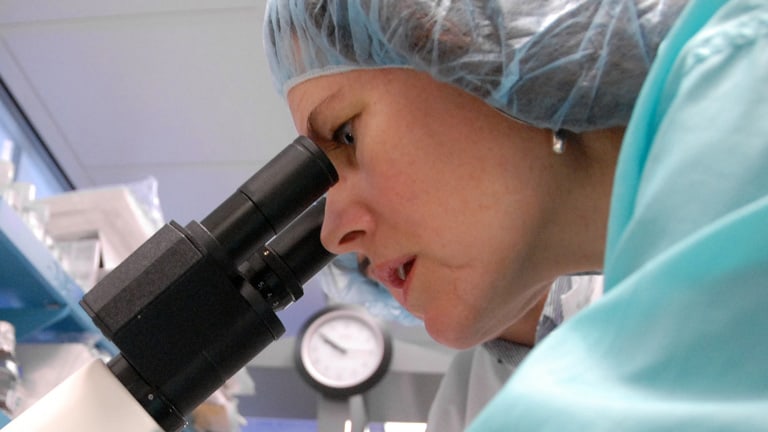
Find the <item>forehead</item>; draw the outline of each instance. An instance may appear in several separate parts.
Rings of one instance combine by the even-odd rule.
[[[359,69],[319,76],[299,83],[292,87],[287,94],[287,101],[297,129],[300,133],[305,132],[307,120],[313,111],[322,111],[333,106],[339,102],[354,100],[359,104],[361,99],[374,95],[386,94],[389,88],[393,86],[420,86],[418,82],[429,78],[424,74],[409,68],[388,68]]]
[[[306,134],[307,121],[311,113],[314,111],[323,109],[322,105],[328,102],[341,97],[346,93],[352,91],[356,91],[354,85],[354,81],[349,79],[347,72],[343,73],[321,76],[304,81],[291,88],[287,94],[288,105],[297,131],[301,134]]]

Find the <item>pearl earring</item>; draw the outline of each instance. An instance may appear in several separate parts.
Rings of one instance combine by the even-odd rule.
[[[552,150],[557,154],[563,154],[565,150],[565,144],[566,144],[564,136],[563,138],[563,133],[562,129],[557,131],[553,131],[552,146]]]

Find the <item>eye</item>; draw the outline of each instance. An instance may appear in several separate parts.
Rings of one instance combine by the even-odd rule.
[[[355,138],[352,129],[352,120],[345,122],[338,128],[333,132],[333,141],[341,146],[355,146]]]

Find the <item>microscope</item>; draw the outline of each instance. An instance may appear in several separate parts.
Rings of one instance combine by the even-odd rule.
[[[324,153],[307,138],[299,136],[201,221],[182,226],[171,220],[91,289],[79,302],[99,329],[120,351],[106,363],[97,359],[71,376],[6,426],[3,432],[58,431],[98,432],[109,431],[141,432],[178,431],[186,425],[186,417],[263,349],[284,334],[285,328],[275,314],[303,296],[303,285],[334,257],[319,242],[324,210],[324,193],[339,180],[335,169]]]

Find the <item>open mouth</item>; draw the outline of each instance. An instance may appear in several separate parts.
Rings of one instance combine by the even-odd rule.
[[[415,258],[411,258],[396,266],[390,267],[387,273],[387,282],[390,287],[396,289],[403,289],[405,286],[415,261]]]
[[[373,270],[374,277],[391,289],[396,289],[400,290],[404,288],[407,282],[415,261],[415,257],[408,258],[399,260],[378,266]]]
[[[403,283],[406,281],[415,260],[412,259],[407,262],[397,267],[396,272],[396,277]]]

